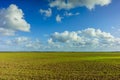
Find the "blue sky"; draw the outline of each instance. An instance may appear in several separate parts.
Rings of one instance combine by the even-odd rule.
[[[119,6],[120,2],[119,0],[69,0],[6,0],[0,0],[0,50],[3,51],[112,51],[118,51],[120,48],[120,14],[120,4]]]

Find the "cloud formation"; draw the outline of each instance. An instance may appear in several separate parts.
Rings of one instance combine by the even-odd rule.
[[[36,40],[28,40],[30,41],[26,44],[25,45],[26,48],[31,49],[38,49],[39,51],[40,47],[42,49],[43,48],[42,44],[39,39],[34,39]]]
[[[61,33],[57,32],[56,32],[53,34],[51,36],[49,40],[49,43],[55,44],[56,42],[58,45],[58,42],[61,46],[61,44],[68,47],[72,47],[85,48],[89,47],[93,48],[98,48],[98,49],[106,47],[114,47],[120,45],[120,38],[117,38],[113,36],[109,33],[101,31],[100,29],[89,28],[84,30],[78,31],[71,31],[73,32],[65,31]],[[89,49],[91,48],[87,48]]]
[[[26,22],[26,20],[24,18],[24,14],[21,8],[20,10],[16,5],[12,4],[7,8],[5,9],[6,8],[0,9],[0,33],[3,35],[14,35],[16,31],[20,31],[29,32],[30,30],[30,24]]]
[[[52,15],[52,9],[51,8],[47,8],[49,9],[47,10],[40,9],[40,13],[46,17],[51,17]]]
[[[45,46],[45,44],[43,48],[42,44],[39,39],[31,39],[30,37],[20,36],[19,37],[15,37],[11,39],[8,39],[1,42],[5,45],[7,46],[5,47],[10,47],[10,50],[12,45],[13,46],[15,47],[12,47],[13,50],[16,46],[18,49],[26,50],[31,50],[29,49],[34,50],[38,49],[36,50],[43,49]]]
[[[0,28],[0,32],[1,34],[0,35],[13,36],[14,36],[16,31],[14,30],[4,28]]]
[[[59,14],[58,16],[57,14],[56,19],[57,22],[61,22],[63,18],[63,16],[62,18]]]
[[[67,17],[72,16],[76,16],[80,14],[79,12],[73,13],[69,12],[65,12],[64,16],[69,16]]]
[[[103,51],[107,50],[110,51],[115,50],[113,51],[118,50],[120,49],[120,38],[115,37],[109,33],[99,30],[101,29],[88,28],[84,30],[74,31],[66,31],[59,33],[60,32],[56,32],[52,34],[51,34],[47,41],[42,41],[42,42],[38,39],[33,39],[29,37],[15,37],[11,39],[3,40],[2,39],[1,44],[5,45],[7,48],[11,48],[11,46],[13,46],[15,47],[11,49],[15,50],[13,49],[15,48],[23,50],[26,50],[31,51],[29,50],[35,51],[33,50],[41,51],[45,51],[43,50],[48,51],[96,51],[96,50],[100,51],[104,50]]]
[[[72,9],[76,7],[85,7],[91,10],[92,9],[94,9],[96,5],[104,6],[110,4],[111,2],[111,0],[53,0],[55,1],[51,1],[49,5],[51,6],[49,7],[57,7],[57,9],[64,9],[68,10]]]
[[[12,40],[11,39],[12,44],[15,44],[20,46],[20,45],[24,47],[24,48],[33,49],[40,49],[41,47],[41,43],[39,39],[32,39],[28,37],[23,37],[25,36],[21,37],[17,37]]]
[[[18,37],[16,38],[12,41],[16,44],[22,44],[30,41],[31,40],[27,37]]]

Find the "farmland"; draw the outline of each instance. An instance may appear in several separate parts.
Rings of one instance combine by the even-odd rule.
[[[120,78],[120,53],[118,52],[1,52],[0,55],[0,80],[119,80]]]

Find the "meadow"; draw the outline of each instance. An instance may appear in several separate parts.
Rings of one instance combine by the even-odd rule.
[[[120,80],[120,53],[118,52],[1,52],[0,55],[0,80]]]

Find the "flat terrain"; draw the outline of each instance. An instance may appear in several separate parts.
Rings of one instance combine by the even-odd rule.
[[[35,52],[1,52],[0,55],[0,80],[120,80],[120,53],[118,52],[101,52],[87,53],[81,52],[82,53],[62,52],[58,52],[54,53],[50,52],[49,53]]]

